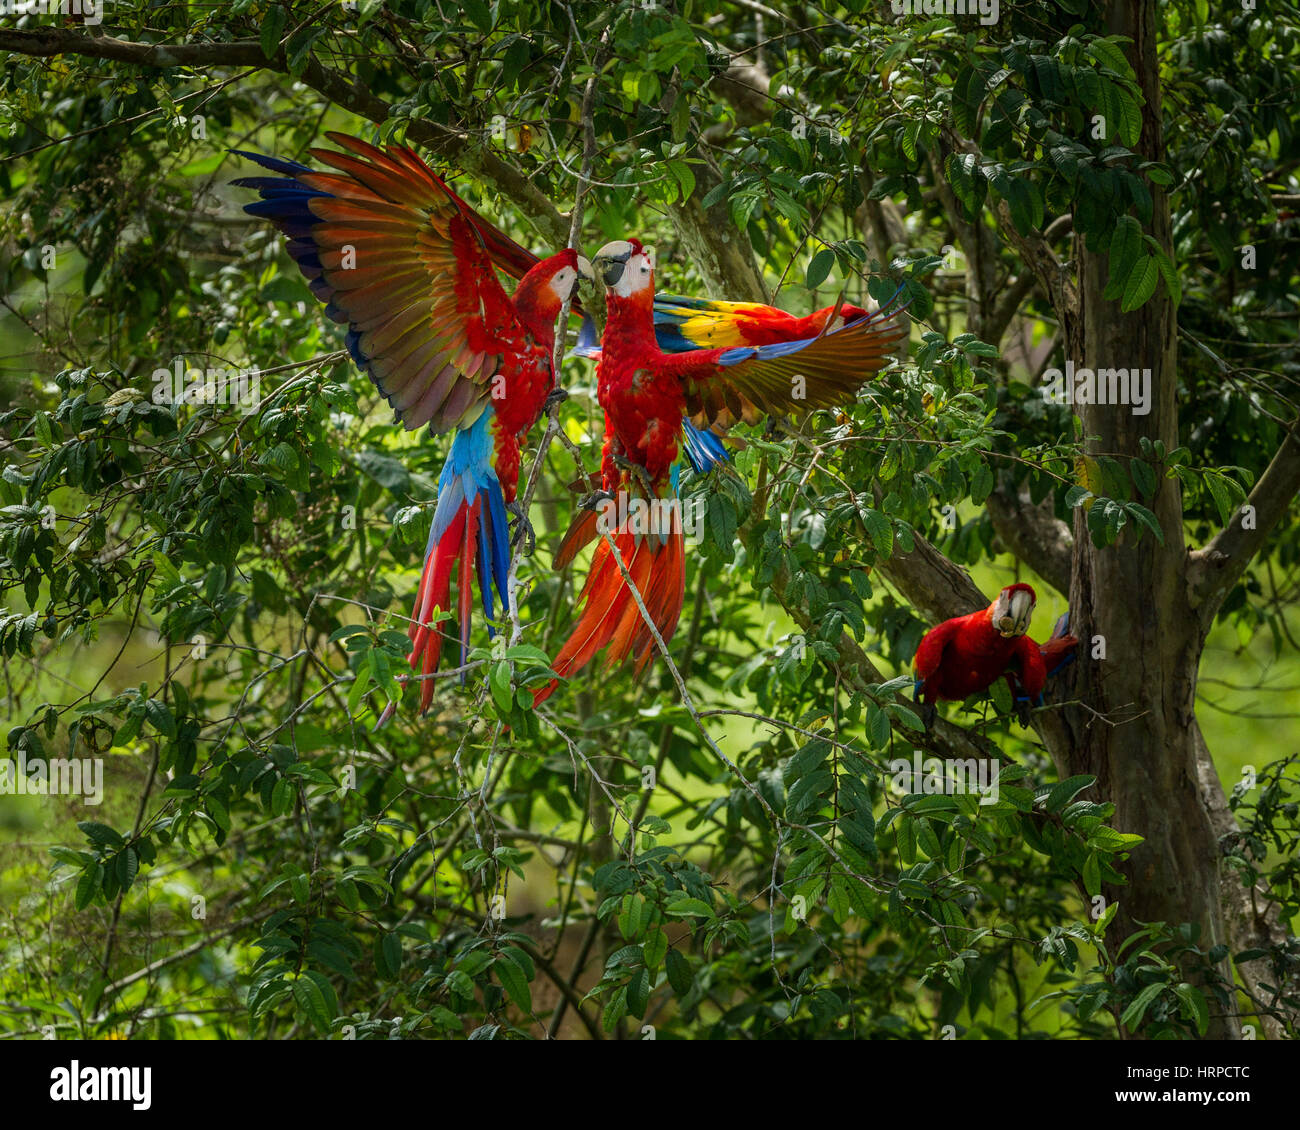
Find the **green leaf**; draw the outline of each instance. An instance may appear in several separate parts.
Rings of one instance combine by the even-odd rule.
[[[1205,995],[1198,989],[1189,983],[1183,982],[1174,985],[1173,990],[1183,1006],[1183,1012],[1186,1017],[1193,1020],[1199,1035],[1204,1036],[1207,1030],[1209,1017],[1208,1004]]]
[[[1165,983],[1157,982],[1144,987],[1124,1011],[1121,1017],[1121,1024],[1131,1031],[1135,1031],[1150,1004],[1168,987]]]
[[[260,32],[260,41],[263,53],[268,60],[274,59],[278,51],[280,40],[287,22],[287,12],[282,6],[275,4],[270,7],[263,20]]]
[[[1116,223],[1110,244],[1108,261],[1109,283],[1106,289],[1106,297],[1117,297],[1137,262],[1142,250],[1142,228],[1132,216],[1122,216]]]
[[[1175,307],[1181,304],[1182,292],[1181,282],[1174,264],[1167,254],[1157,247],[1154,257],[1167,291]]]
[[[1150,498],[1154,495],[1158,484],[1156,472],[1152,465],[1144,460],[1135,458],[1130,461],[1129,468],[1133,482],[1143,497]]]
[[[686,995],[692,987],[694,978],[689,962],[680,951],[671,948],[667,953],[665,964],[668,980],[675,993],[680,997]]]
[[[232,824],[227,810],[223,803],[216,797],[210,796],[205,799],[205,806],[213,821],[222,832],[229,832]]]
[[[104,876],[104,866],[98,862],[83,872],[78,882],[75,893],[74,905],[77,910],[83,910],[88,906],[100,889]]]
[[[955,127],[963,136],[970,137],[975,135],[978,122],[978,110],[986,89],[986,75],[968,63],[959,71],[953,86],[952,115]]]
[[[509,663],[505,661],[501,661],[493,665],[489,681],[493,700],[503,713],[510,713],[514,703],[514,694],[511,683],[511,673]]]
[[[1075,795],[1096,782],[1095,776],[1083,774],[1073,776],[1053,786],[1048,794],[1044,809],[1051,814],[1059,813]]]
[[[1119,135],[1124,144],[1131,148],[1137,145],[1140,137],[1142,124],[1141,109],[1137,100],[1125,90],[1121,89],[1119,96],[1120,117],[1119,122]]]
[[[122,836],[116,831],[105,824],[89,821],[84,821],[77,824],[78,829],[90,839],[96,845],[116,848],[121,846],[124,841]]]
[[[1221,476],[1213,472],[1208,472],[1204,478],[1219,514],[1221,522],[1226,525],[1230,518],[1233,510],[1232,499],[1227,485]]]
[[[863,509],[861,514],[864,525],[870,537],[877,554],[881,557],[888,557],[892,551],[894,538],[894,532],[892,523],[887,516],[874,509]]]
[[[683,202],[689,199],[693,194],[696,183],[696,176],[688,163],[680,161],[670,162],[668,167],[678,184]]]
[[[375,957],[376,967],[381,977],[391,980],[399,975],[403,959],[403,950],[400,937],[394,932],[386,932],[379,937],[375,949]]]
[[[332,1018],[326,999],[318,982],[312,977],[305,973],[293,983],[292,995],[298,1008],[322,1035],[328,1034]]]
[[[646,966],[651,969],[657,969],[663,962],[668,949],[668,942],[667,937],[662,930],[652,929],[643,944],[643,955]]]
[[[512,959],[502,956],[493,961],[493,969],[498,979],[509,997],[522,1012],[530,1014],[532,1010],[530,986],[523,970]]]
[[[1164,544],[1163,530],[1155,514],[1145,506],[1135,502],[1124,503],[1125,510],[1154,535],[1160,545]]]
[[[687,897],[673,902],[665,907],[665,913],[675,917],[701,917],[714,918],[714,913],[709,905],[698,899]]]
[[[1140,258],[1129,275],[1124,285],[1121,306],[1122,312],[1130,312],[1142,306],[1152,295],[1160,278],[1160,271],[1154,256],[1147,255]]]
[[[627,987],[621,987],[612,994],[602,1013],[602,1027],[608,1033],[613,1032],[618,1023],[627,1014]]]
[[[285,46],[289,72],[296,77],[304,71],[310,58],[310,51],[313,44],[324,32],[324,27],[309,24],[294,32],[289,38]]]
[[[293,781],[287,777],[283,777],[278,780],[273,788],[271,798],[271,811],[274,816],[282,816],[288,814],[293,807],[295,796],[295,789]]]
[[[897,848],[900,861],[907,867],[916,861],[916,830],[914,817],[907,813],[902,813],[896,821]]]
[[[1082,875],[1086,891],[1091,897],[1100,894],[1101,882],[1099,860],[1096,852],[1090,852],[1086,858],[1082,870]]]
[[[806,285],[809,290],[816,290],[826,279],[835,263],[834,251],[829,248],[822,248],[812,259],[808,267],[806,277]]]

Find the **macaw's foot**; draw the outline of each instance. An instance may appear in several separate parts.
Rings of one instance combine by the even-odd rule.
[[[578,504],[580,508],[595,512],[600,510],[605,503],[615,501],[615,495],[607,490],[599,489],[584,497]]]
[[[615,465],[637,479],[648,497],[653,498],[655,494],[652,483],[645,468],[631,461],[624,456],[616,455],[611,456]]]
[[[918,704],[920,711],[920,717],[927,732],[931,730],[937,714],[937,709],[932,702],[923,702]]]
[[[549,413],[552,408],[568,399],[569,395],[568,390],[557,386],[545,398],[542,406],[543,414]]]
[[[531,556],[535,550],[536,542],[534,529],[523,508],[517,501],[507,502],[505,508],[515,519],[511,532],[511,553],[520,552],[522,556]],[[522,543],[523,549],[519,550]]]
[[[1027,699],[1018,699],[1015,704],[1016,716],[1022,728],[1028,729],[1031,724],[1031,705]]]

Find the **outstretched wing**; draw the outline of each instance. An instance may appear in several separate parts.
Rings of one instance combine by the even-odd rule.
[[[272,221],[289,239],[289,251],[330,317],[349,326],[346,345],[357,364],[367,372],[408,430],[427,424],[437,432],[470,425],[482,412],[490,380],[502,361],[502,342],[522,333],[512,305],[494,272],[491,246],[500,257],[527,252],[492,228],[494,242],[488,243],[474,213],[408,148],[393,145],[383,150],[348,135],[329,133],[327,137],[350,152],[311,149],[312,155],[338,172],[315,171],[304,165],[252,153],[239,153],[281,176],[244,178],[233,183],[257,190],[262,198],[244,210]]]
[[[761,415],[818,408],[851,402],[859,388],[886,364],[896,343],[908,333],[895,317],[901,309],[893,300],[878,312],[814,337],[771,344],[678,354],[666,359],[665,368],[679,376],[686,394],[687,410],[696,426],[727,426],[737,420],[755,424]]]
[[[828,306],[805,316],[797,316],[770,305],[666,294],[659,294],[654,299],[654,327],[658,346],[664,353],[679,353],[697,350],[727,349],[787,342],[817,337],[829,326],[847,323],[868,315],[869,311],[854,305]],[[572,354],[595,359],[601,356],[600,342],[594,323],[585,318]]]

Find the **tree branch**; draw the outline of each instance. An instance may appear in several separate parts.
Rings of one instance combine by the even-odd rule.
[[[0,29],[0,49],[31,57],[77,56],[105,59],[152,68],[237,66],[289,74],[288,64],[283,52],[268,60],[257,41],[243,40],[226,43],[180,44],[146,44],[105,36],[91,37],[66,28],[46,27],[34,30]],[[407,138],[424,144],[510,199],[541,238],[554,248],[566,245],[569,222],[521,171],[492,152],[475,145],[471,136],[453,127],[422,118],[410,118],[407,127]],[[367,87],[321,65],[314,57],[309,59],[300,79],[330,101],[377,124],[387,121],[392,111],[390,104],[372,94]]]
[[[972,579],[967,571],[951,561],[920,534],[914,534],[915,547],[912,553],[896,553],[878,566],[879,571],[898,588],[904,598],[934,624],[987,607],[989,600]]]
[[[691,197],[669,210],[669,216],[688,255],[697,266],[712,291],[733,300],[767,302],[768,296],[761,274],[755,266],[753,249],[747,234],[739,230],[732,221],[727,203],[722,201],[705,210],[701,203],[705,195],[722,181],[711,162],[697,167],[697,182]]]
[[[1204,548],[1189,555],[1188,582],[1190,603],[1200,616],[1203,630],[1207,630],[1222,603],[1289,508],[1300,489],[1300,437],[1294,424],[1248,497],[1247,506],[1253,508],[1252,525],[1247,529],[1245,508],[1239,509],[1230,522]]]
[[[1050,301],[1070,342],[1082,343],[1081,307],[1078,287],[1071,273],[1052,250],[1049,237],[1045,232],[1032,232],[1022,236],[1012,222],[1009,209],[1003,200],[993,211],[1001,232]],[[978,147],[971,141],[961,138],[949,128],[941,133],[941,141],[954,152],[970,153],[982,160]],[[1046,231],[1055,233],[1064,220],[1058,216]],[[945,206],[952,216],[961,216],[961,210],[945,201]],[[951,195],[943,177],[936,171],[936,183]],[[1082,349],[1075,349],[1075,356],[1082,356]]]

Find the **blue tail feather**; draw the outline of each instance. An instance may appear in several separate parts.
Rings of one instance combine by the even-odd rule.
[[[494,582],[503,608],[507,605],[507,587],[510,552],[504,498],[500,483],[491,463],[492,451],[491,422],[494,414],[488,407],[470,427],[457,431],[439,479],[438,501],[431,526],[426,556],[444,535],[462,506],[472,505],[476,495],[484,496],[480,511],[478,575],[481,603],[487,618],[494,619],[494,602],[491,589]]]
[[[229,151],[237,156],[250,160],[263,167],[275,172],[292,177],[299,173],[314,171],[310,167],[290,160],[249,151],[242,151],[233,149]]]
[[[508,525],[503,494],[498,480],[493,474],[488,492],[492,531],[491,554],[492,572],[503,609],[508,607],[507,591],[510,556]]]

